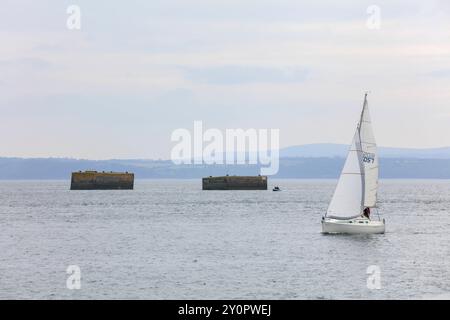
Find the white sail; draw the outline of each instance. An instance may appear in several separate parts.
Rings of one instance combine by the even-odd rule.
[[[362,165],[361,153],[361,144],[359,130],[359,126],[356,131],[347,157],[331,202],[327,211],[327,216],[331,218],[339,218],[343,219],[356,217],[361,215],[363,209],[364,187],[364,169]]]
[[[378,162],[377,148],[373,132],[366,94],[359,127],[360,129],[360,133],[362,153],[362,158],[364,166],[365,179],[364,202],[365,207],[376,207],[378,184],[378,173],[379,169]]]

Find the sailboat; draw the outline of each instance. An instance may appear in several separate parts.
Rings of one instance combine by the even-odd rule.
[[[372,127],[368,106],[367,95],[366,92],[359,122],[355,133],[343,168],[333,196],[326,213],[322,218],[322,233],[370,234],[385,233],[385,220],[377,219],[373,219],[371,215],[371,209],[376,210],[377,206],[378,176],[378,162],[377,149]]]

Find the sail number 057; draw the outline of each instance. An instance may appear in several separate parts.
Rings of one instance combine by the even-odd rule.
[[[375,160],[375,154],[371,153],[364,153],[363,156],[363,162],[373,164]]]

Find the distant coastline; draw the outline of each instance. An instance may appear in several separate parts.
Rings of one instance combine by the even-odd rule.
[[[207,176],[226,175],[258,175],[259,167],[255,165],[175,165],[169,160],[102,160],[98,161],[69,159],[57,159],[53,158],[45,159],[0,158],[0,180],[69,180],[72,172],[83,170],[92,170],[122,172],[126,171],[135,173],[136,179],[196,179]],[[425,159],[403,158],[380,158],[380,179],[450,179],[450,159]],[[328,158],[324,157],[318,158],[280,158],[280,168],[278,174],[270,177],[271,178],[316,179],[333,179],[337,178],[344,162],[344,158]]]
[[[136,179],[196,179],[206,176],[227,175],[257,175],[260,169],[258,165],[176,165],[169,160],[141,160],[137,159],[121,160],[88,160],[64,158],[0,158],[0,180],[69,180],[72,172],[83,170],[90,170],[123,172],[127,171],[135,173]],[[311,144],[280,149],[280,168],[278,174],[270,177],[274,178],[315,179],[333,179],[337,178],[342,167],[348,149],[348,145],[334,144]],[[416,149],[394,148],[386,148],[380,147],[380,178],[385,179],[450,179],[450,148]]]

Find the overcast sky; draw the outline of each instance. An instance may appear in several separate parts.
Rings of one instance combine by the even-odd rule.
[[[378,145],[398,147],[433,147],[450,145],[450,1],[394,1],[206,0],[127,1],[57,0],[0,0],[0,156],[41,157],[55,156],[97,159],[114,158],[168,158],[173,144],[170,140],[171,132],[178,128],[192,129],[194,120],[202,120],[206,128],[280,128],[280,146],[324,142],[349,144],[361,109],[364,91],[370,90],[369,102]],[[81,30],[68,30],[66,8],[73,3],[81,8]],[[375,5],[381,9],[380,29],[367,28],[367,7]]]

